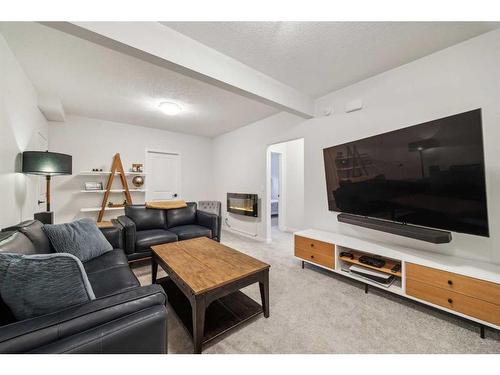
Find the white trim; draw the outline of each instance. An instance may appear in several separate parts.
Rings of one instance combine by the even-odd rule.
[[[270,185],[269,205],[268,216],[270,216],[272,211],[271,204],[272,196],[271,198],[272,190],[272,154],[279,155],[278,164],[279,173],[278,178],[279,182],[278,199],[278,226],[280,231],[286,231],[286,199],[283,198],[286,197],[286,154],[280,151],[276,151],[270,150],[271,165],[270,166]]]
[[[226,226],[223,226],[222,231],[226,231],[236,235],[239,235],[256,241],[263,242],[267,242],[266,239],[261,237],[262,236],[255,235],[251,233],[237,229],[230,228]]]
[[[266,230],[266,234],[265,238],[267,243],[271,243],[272,241],[271,221],[270,217],[271,207],[271,149],[271,145],[268,145],[266,149],[266,171],[265,182],[266,180],[265,189],[265,193],[263,199],[266,199],[262,202],[261,200],[261,207],[265,207],[265,210],[263,210],[262,217],[265,223]]]
[[[286,181],[287,183],[286,169],[286,165],[287,153],[278,152],[280,153],[279,162],[279,200],[278,207],[279,211],[278,218],[278,226],[281,231],[286,231],[286,227],[287,223],[286,219],[287,217],[287,203],[286,205],[287,190]]]

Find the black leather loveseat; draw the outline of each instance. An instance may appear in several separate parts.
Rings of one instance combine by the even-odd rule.
[[[127,258],[122,249],[122,239],[121,228],[101,228],[107,239],[115,249],[88,261],[83,264],[95,295],[96,299],[88,303],[77,305],[49,314],[17,322],[0,297],[0,353],[166,353],[167,349],[166,333],[167,325],[166,296],[161,287],[157,285],[141,286],[129,266]],[[5,230],[13,231],[0,244],[0,252],[29,254],[48,253],[53,252],[51,244],[42,229],[42,223],[31,220]]]
[[[130,205],[125,207],[125,215],[118,217],[118,223],[123,227],[124,233],[124,245],[125,251],[129,260],[133,260],[151,257],[151,246],[166,243],[204,236],[220,242],[220,215],[198,210],[196,202],[189,202],[185,208],[167,209],[169,210],[147,208],[143,205]]]

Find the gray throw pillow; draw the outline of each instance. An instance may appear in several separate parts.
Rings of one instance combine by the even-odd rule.
[[[84,218],[70,223],[60,224],[48,224],[43,226],[44,231],[48,237],[56,252],[61,253],[69,253],[75,256],[84,262],[97,257],[114,249],[92,219],[88,218]]]
[[[17,320],[23,320],[54,312],[95,299],[95,296],[81,261],[71,254],[46,254],[26,255],[6,253],[8,254],[0,254],[0,296]]]

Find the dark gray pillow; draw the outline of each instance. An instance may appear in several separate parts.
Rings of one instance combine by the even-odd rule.
[[[47,254],[25,255],[7,253],[9,254],[0,254],[0,294],[2,299],[17,320],[23,320],[54,312],[95,299],[95,296],[81,261],[71,254]]]
[[[92,219],[88,218],[84,218],[70,223],[60,224],[50,224],[44,225],[43,229],[57,253],[69,253],[75,256],[84,262],[97,257],[113,249],[112,245],[110,244]]]

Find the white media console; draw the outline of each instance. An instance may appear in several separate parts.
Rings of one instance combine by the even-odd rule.
[[[303,262],[307,262],[361,282],[420,302],[479,323],[481,327],[481,337],[484,337],[484,325],[500,330],[500,266],[498,265],[396,246],[325,231],[309,229],[294,233],[295,237],[295,256]],[[347,271],[348,265],[357,264],[371,268],[357,261],[360,255],[374,256],[386,260],[386,265],[381,268],[372,267],[379,271],[394,275],[396,281],[387,287]],[[400,272],[391,272],[391,266],[398,263],[402,266]],[[354,259],[339,256],[343,252],[354,254]]]

